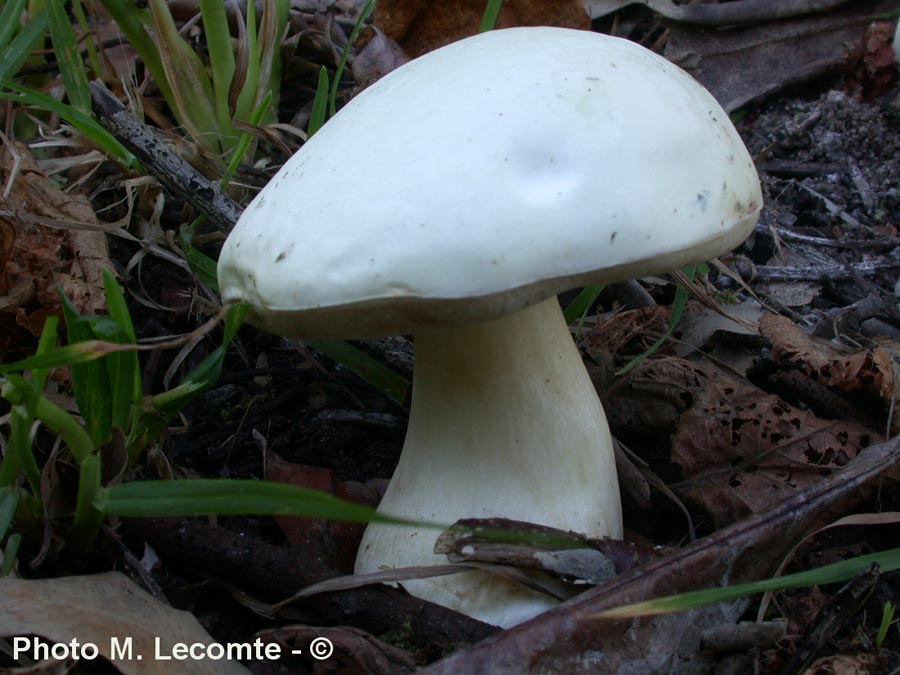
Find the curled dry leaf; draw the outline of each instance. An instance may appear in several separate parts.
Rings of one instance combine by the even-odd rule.
[[[30,579],[0,578],[0,595],[3,599],[3,610],[0,614],[0,637],[36,635],[54,642],[69,643],[75,638],[82,644],[95,643],[100,654],[114,664],[121,673],[138,675],[173,672],[173,662],[154,658],[157,653],[171,655],[176,643],[209,645],[214,642],[193,615],[185,611],[176,610],[159,602],[121,573],[110,572],[104,574],[47,579]],[[235,660],[191,660],[190,672],[198,674],[243,674],[249,672]],[[113,645],[123,646],[130,637],[133,659],[113,658]]]
[[[12,188],[3,206],[8,213],[2,226],[3,244],[9,250],[0,280],[0,349],[7,349],[15,338],[16,326],[24,328],[34,335],[39,335],[46,316],[61,314],[57,288],[61,287],[81,311],[90,313],[102,310],[106,306],[101,273],[103,267],[110,267],[106,237],[87,198],[82,195],[64,193],[40,168],[25,146],[16,145],[22,163],[14,172],[14,160],[6,148],[0,158],[0,176],[4,183],[13,175]]]
[[[843,352],[828,341],[808,335],[796,324],[788,318],[768,313],[760,322],[761,333],[772,343],[772,359],[781,366],[799,369],[814,380],[844,394],[851,394],[865,401],[881,401],[884,416],[896,406],[898,395],[897,384],[900,377],[900,344],[893,341],[884,340],[868,348],[850,353]],[[900,417],[895,413],[892,427],[895,431],[900,429]]]
[[[350,68],[358,88],[363,89],[410,60],[400,46],[380,29],[374,26],[368,26],[361,36],[361,40],[366,40],[365,46],[361,48],[351,64]]]

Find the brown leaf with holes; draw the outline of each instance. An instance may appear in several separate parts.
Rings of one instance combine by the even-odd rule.
[[[863,405],[870,401],[881,401],[884,416],[896,405],[898,396],[897,385],[900,380],[900,344],[884,339],[869,348],[848,353],[840,351],[833,343],[810,335],[788,318],[773,314],[766,314],[760,321],[760,333],[772,343],[772,360],[784,367],[797,368],[814,380],[845,394],[849,394],[861,399]],[[900,431],[900,416],[895,413],[892,428]]]
[[[376,5],[374,23],[403,48],[406,53],[413,58],[447,44],[477,34],[485,8],[485,0],[446,0],[442,2],[429,2],[422,0],[380,0]],[[552,3],[541,0],[506,0],[503,4],[496,23],[497,29],[518,26],[554,26],[590,30],[590,20],[581,0],[558,0]]]
[[[692,404],[681,417],[672,442],[672,458],[683,470],[684,480],[673,488],[682,498],[706,510],[718,528],[750,515],[759,513],[790,496],[809,487],[853,459],[861,450],[882,439],[863,425],[835,420],[823,420],[806,411],[799,409],[728,373],[716,371],[712,366],[686,365],[693,373],[704,372],[697,386],[687,389]]]
[[[0,181],[4,186],[12,177],[12,187],[6,199],[0,198],[0,206],[9,213],[0,226],[0,243],[9,248],[0,280],[0,349],[7,349],[22,337],[21,327],[37,337],[47,316],[61,314],[58,288],[62,288],[80,311],[87,313],[102,311],[106,305],[102,280],[102,268],[112,266],[109,260],[106,237],[87,198],[83,195],[66,193],[40,169],[36,160],[24,145],[16,144],[17,159],[6,147],[0,157]]]

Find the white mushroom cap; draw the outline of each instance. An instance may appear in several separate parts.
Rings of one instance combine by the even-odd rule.
[[[248,207],[223,247],[217,272],[224,301],[250,301],[258,326],[279,334],[312,337],[355,337],[413,332],[419,329],[500,317],[572,287],[653,274],[709,259],[738,245],[751,232],[763,200],[753,162],[724,110],[697,82],[670,62],[631,42],[590,32],[551,28],[515,28],[484,33],[446,46],[400,67],[357,96],[295,154]]]

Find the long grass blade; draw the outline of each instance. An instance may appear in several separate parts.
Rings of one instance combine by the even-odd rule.
[[[336,105],[337,93],[341,78],[346,67],[349,56],[350,49],[357,38],[365,22],[374,10],[375,6],[375,0],[367,0],[351,31],[347,44],[343,50],[335,71],[334,78],[332,82],[329,100],[329,112],[332,117],[336,112]]]
[[[338,362],[350,370],[397,402],[402,403],[407,399],[411,385],[409,381],[363,351],[344,341],[336,340],[304,340],[307,344]]]
[[[52,0],[47,5],[48,20],[50,33],[58,66],[69,102],[77,110],[83,113],[90,114],[91,108],[91,100],[87,73],[80,52],[77,39],[71,23],[62,2]]]
[[[197,480],[129,482],[109,487],[98,493],[94,506],[106,514],[130,517],[168,517],[215,514],[222,515],[286,515],[356,522],[375,522],[396,524],[423,525],[381,514],[370,508],[342,500],[329,494],[282,483],[252,480],[198,479]],[[445,528],[435,523],[434,527]]]
[[[25,6],[27,0],[8,0],[0,13],[0,52],[5,50],[19,26],[19,19]]]
[[[319,71],[317,86],[311,110],[307,133],[307,139],[312,137],[324,124],[326,120],[328,102],[329,98],[329,78],[326,67],[322,66]]]
[[[229,105],[229,92],[235,69],[235,62],[225,5],[221,0],[200,0],[200,9],[203,21],[204,34],[206,38],[212,75],[212,81],[214,96],[214,105],[220,128],[227,129],[231,124],[232,115]]]
[[[479,28],[479,33],[489,31],[495,27],[497,19],[503,3],[503,0],[488,0]]]
[[[865,570],[874,563],[878,564],[882,573],[890,572],[900,568],[900,547],[881,552],[857,557],[805,571],[779,577],[722,588],[708,589],[664,597],[607,610],[594,614],[591,618],[628,618],[640,616],[648,616],[689,609],[715,603],[728,601],[761,592],[810,587],[818,585],[845,582]]]
[[[7,86],[9,85],[2,81],[15,75],[30,56],[32,45],[47,31],[47,12],[41,12],[30,21],[6,47],[0,55],[0,84]]]

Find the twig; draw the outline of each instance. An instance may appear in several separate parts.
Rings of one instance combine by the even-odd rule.
[[[99,79],[89,83],[94,110],[103,125],[134,154],[154,177],[169,191],[195,206],[216,228],[228,233],[242,212],[241,206],[222,191],[217,184],[201,174],[171,149],[166,139],[157,131],[141,122],[128,112],[115,95]]]
[[[761,281],[817,281],[821,282],[852,279],[854,275],[871,276],[885,270],[900,268],[900,260],[886,259],[888,260],[871,261],[843,264],[828,264],[802,267],[786,266],[758,266],[754,268],[756,280]]]

